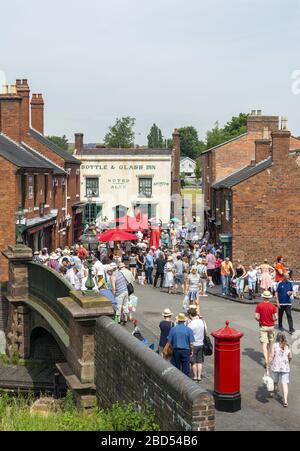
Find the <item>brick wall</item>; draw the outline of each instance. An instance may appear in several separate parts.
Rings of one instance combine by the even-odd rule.
[[[299,202],[300,182],[300,168],[297,163],[298,156],[286,155],[286,137],[281,144],[277,142],[276,147],[276,160],[270,168],[232,188],[233,196],[233,259],[235,263],[239,258],[247,265],[254,262],[262,263],[264,258],[268,258],[270,265],[274,263],[279,255],[283,255],[287,264],[295,271],[295,277],[300,278],[300,206]]]
[[[214,430],[215,424],[215,417],[214,402],[212,396],[155,353],[145,346],[125,330],[106,317],[97,320],[95,340],[96,341],[95,360],[97,398],[100,407],[108,408],[115,403],[123,401],[127,403],[135,401],[142,410],[148,404],[155,412],[156,420],[163,431],[207,431]]]
[[[8,244],[14,245],[16,241],[16,212],[18,207],[17,204],[17,191],[15,171],[16,171],[16,167],[12,164],[0,156],[0,200],[1,198],[0,207],[0,215],[1,219],[0,224],[0,282],[4,282],[8,280],[8,266],[7,261],[3,256],[1,252],[5,250]]]

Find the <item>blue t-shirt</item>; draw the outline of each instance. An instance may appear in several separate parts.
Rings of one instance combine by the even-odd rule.
[[[280,305],[292,305],[292,301],[290,295],[289,297],[288,292],[293,292],[293,286],[291,282],[287,281],[283,281],[279,283],[277,289],[278,297]]]
[[[192,330],[183,324],[180,324],[172,328],[168,337],[168,341],[172,344],[173,349],[190,349],[190,346],[195,340]]]
[[[146,257],[146,263],[145,268],[146,270],[150,268],[154,268],[154,257],[152,255],[148,254]]]

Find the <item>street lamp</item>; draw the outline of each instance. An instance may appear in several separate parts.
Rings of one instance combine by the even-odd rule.
[[[89,225],[90,225],[92,221],[91,214],[92,208],[93,196],[90,194],[88,194],[87,198],[89,206]]]
[[[24,211],[20,205],[16,214],[16,241],[18,246],[20,246],[24,245],[24,243],[23,234],[26,227],[26,219],[24,213]]]

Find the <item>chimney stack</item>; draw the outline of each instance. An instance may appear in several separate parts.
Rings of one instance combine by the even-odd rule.
[[[179,194],[180,196],[181,190],[180,167],[181,146],[180,143],[180,134],[178,129],[175,129],[173,133],[173,140],[172,161],[172,194]]]
[[[16,87],[18,96],[20,96],[22,100],[21,105],[21,121],[20,125],[21,133],[21,137],[25,136],[29,131],[30,121],[30,91],[27,79],[17,79],[16,82]]]
[[[31,101],[31,125],[33,129],[34,129],[43,135],[44,133],[44,102],[42,94],[33,94]]]
[[[19,143],[21,142],[21,108],[22,98],[17,94],[15,85],[4,85],[2,91],[3,91],[0,95],[0,131],[6,135],[13,140]]]
[[[255,163],[258,163],[266,159],[270,156],[271,156],[271,143],[272,143],[270,139],[263,139],[261,140],[256,140],[255,143]]]
[[[273,132],[272,135],[272,139],[273,143],[272,148],[272,154],[273,162],[275,163],[281,161],[282,161],[288,157],[290,150],[290,144],[291,132],[287,130],[279,130],[281,131]]]
[[[77,153],[81,153],[83,149],[83,142],[84,134],[82,133],[76,133],[75,136],[75,152]]]
[[[267,127],[270,132],[278,131],[279,129],[279,121],[280,121],[278,116],[263,116],[262,114],[262,110],[252,110],[251,114],[248,116],[247,123],[247,131],[250,132],[261,133],[262,138],[265,127],[266,129]]]

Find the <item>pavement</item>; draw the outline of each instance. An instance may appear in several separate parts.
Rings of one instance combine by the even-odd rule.
[[[263,359],[261,348],[258,338],[258,325],[255,319],[255,305],[241,304],[216,296],[201,297],[201,312],[207,323],[210,332],[224,327],[226,320],[230,320],[230,326],[244,333],[244,337],[241,343],[241,378],[242,410],[234,414],[216,413],[216,431],[295,431],[300,429],[300,380],[299,376],[300,364],[300,313],[294,312],[295,329],[299,331],[298,355],[294,355],[292,365],[290,391],[289,408],[285,410],[279,401],[271,398],[262,383],[262,378],[264,374]],[[161,313],[165,308],[169,308],[176,314],[182,311],[183,295],[172,295],[162,292],[159,288],[155,289],[147,286],[136,286],[135,293],[139,298],[139,304],[134,316],[139,322],[140,328],[150,344],[154,343],[157,347],[159,335],[159,323],[162,318]],[[204,377],[202,387],[212,393],[214,389],[214,357],[207,357],[204,366]],[[296,339],[289,336],[290,343],[296,345]],[[128,327],[133,329],[132,324]]]

